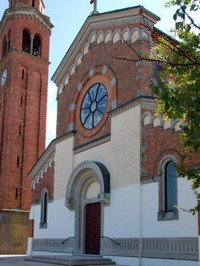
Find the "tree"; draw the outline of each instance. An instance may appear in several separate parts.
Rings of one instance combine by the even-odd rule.
[[[200,26],[195,19],[195,17],[200,9],[200,5],[199,0],[171,0],[166,3],[166,7],[174,6],[177,7],[176,11],[172,18],[175,20],[175,29],[171,32],[175,34],[178,41],[174,41],[164,37],[160,37],[154,48],[156,52],[155,61],[160,62],[164,66],[160,73],[158,81],[153,83],[152,86],[157,102],[157,111],[163,113],[166,119],[175,119],[179,118],[183,121],[182,130],[180,137],[186,152],[186,156],[191,156],[192,152],[198,154],[200,151]],[[177,169],[178,173],[192,181],[192,188],[195,192],[199,201],[200,195],[197,190],[200,186],[200,165],[190,168],[185,168],[177,164]],[[189,210],[194,213],[199,209],[200,205],[199,203],[196,207]]]

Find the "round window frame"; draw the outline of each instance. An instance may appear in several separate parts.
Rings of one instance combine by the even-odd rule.
[[[107,109],[108,105],[108,91],[105,85],[101,82],[97,82],[93,84],[92,84],[86,92],[82,100],[80,110],[80,120],[82,127],[86,130],[94,130],[101,122],[102,121]],[[86,118],[84,122],[82,118],[82,113],[83,109],[89,109],[87,113],[87,117]],[[103,91],[106,93],[101,96],[99,93],[99,89],[102,85],[103,87]],[[106,97],[106,103],[100,108],[102,109],[103,107],[103,110],[100,110],[99,105]],[[88,124],[92,123],[92,125],[90,126],[85,125],[88,119],[92,114],[92,122],[90,121],[89,120]],[[91,98],[90,99],[89,106],[87,107],[83,107],[84,104],[86,104],[87,99],[88,101],[87,97]],[[99,85],[95,89],[95,95],[91,96],[91,91],[94,90],[95,85],[96,86]],[[100,118],[96,118],[97,121],[98,120],[99,121],[95,122],[95,113],[96,113],[96,117],[101,114]],[[98,97],[100,97],[98,101],[97,100]],[[94,106],[94,102],[95,104],[95,109]],[[98,115],[97,114],[98,111]]]

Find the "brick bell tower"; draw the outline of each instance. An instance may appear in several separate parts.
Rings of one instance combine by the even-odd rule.
[[[5,210],[20,210],[24,211],[29,210],[30,206],[31,193],[30,188],[30,181],[28,177],[28,173],[43,151],[45,147],[46,115],[48,79],[49,53],[50,36],[52,27],[49,17],[45,16],[43,12],[45,7],[43,0],[9,0],[9,8],[5,10],[4,14],[0,23],[0,211]]]

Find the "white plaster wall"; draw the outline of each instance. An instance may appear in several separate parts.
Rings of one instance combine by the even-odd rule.
[[[87,189],[85,197],[87,199],[96,198],[99,193],[100,195],[100,186],[98,182],[93,182],[92,185],[91,183]]]
[[[34,219],[35,217],[34,226],[34,238],[64,238],[74,236],[74,212],[72,212],[67,209],[64,204],[64,199],[60,199],[48,204],[47,228],[40,228],[40,217],[41,207],[40,205],[34,206],[30,209],[34,209]]]
[[[131,184],[140,182],[140,106],[137,106],[112,118],[111,123],[111,156],[110,160],[111,168],[111,188],[120,188]]]
[[[179,220],[159,221],[157,219],[157,215],[159,208],[159,199],[158,197],[159,193],[158,186],[158,182],[154,183],[142,185],[142,236],[145,237],[198,237],[198,226],[197,215],[193,215],[190,213],[180,210],[179,211]],[[178,205],[183,208],[187,208],[194,207],[196,203],[195,198],[192,192],[190,187],[190,183],[187,179],[183,178],[178,178]]]
[[[84,161],[87,160],[96,161],[102,163],[108,170],[110,173],[110,166],[111,150],[110,146],[111,148],[110,142],[106,142],[106,143],[100,145],[82,152],[75,155],[74,156],[74,168]]]
[[[89,160],[96,161],[103,163],[107,168],[110,173],[111,179],[111,188],[119,188],[124,186],[128,186],[134,183],[139,183],[140,179],[140,107],[138,106],[111,118],[111,141],[109,142],[95,147],[80,153],[74,156],[74,167],[75,167],[85,160]]]
[[[67,181],[73,170],[73,146],[74,138],[72,137],[65,140],[64,140],[56,145],[55,162],[56,162],[55,167],[55,171],[54,190],[54,199],[64,199],[66,191]]]
[[[55,159],[56,163],[55,168],[55,185],[54,198],[57,199],[65,198],[65,194],[68,180],[75,167],[86,160],[98,161],[105,165],[110,173],[111,177],[111,188],[117,188],[129,186],[131,184],[139,182],[140,178],[140,107],[137,106],[112,118],[111,135],[111,141],[100,145],[75,155],[73,153],[73,146],[74,138],[72,137],[61,142],[56,145],[56,150]]]
[[[131,185],[128,187],[124,187],[120,189],[111,189],[111,197],[110,206],[104,208],[104,225],[103,232],[104,236],[112,238],[124,238],[139,237],[140,231],[140,216],[139,189],[140,185]]]

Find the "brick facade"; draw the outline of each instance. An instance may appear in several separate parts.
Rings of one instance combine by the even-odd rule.
[[[159,123],[155,124],[152,121],[147,124],[146,125],[142,124],[142,148],[141,146],[142,152],[142,180],[150,179],[153,177],[159,176],[161,174],[159,171],[159,165],[162,159],[167,156],[173,156],[176,160],[177,163],[186,167],[189,167],[197,165],[199,161],[199,155],[190,152],[185,150],[184,149],[180,139],[180,128],[176,129],[176,121],[170,121],[164,122],[161,116],[159,118],[155,115],[154,111],[150,111],[153,119],[158,119]],[[149,110],[142,109],[142,114],[143,114]],[[187,155],[187,157],[184,156]]]
[[[48,192],[48,199],[49,201],[53,201],[54,197],[54,170],[55,172],[54,166],[55,168],[54,162],[43,175],[42,177],[36,186],[38,187],[32,191],[32,200],[31,204],[33,205],[37,204],[41,204],[41,199],[42,191],[45,190]]]
[[[151,91],[149,85],[150,74],[150,70],[151,66],[149,62],[137,61],[138,58],[136,54],[122,38],[114,43],[113,41],[98,43],[98,38],[89,47],[89,53],[87,53],[81,63],[75,67],[75,74],[70,76],[69,84],[63,85],[62,94],[58,94],[57,138],[69,131],[71,124],[73,124],[76,131],[75,147],[76,147],[110,133],[110,119],[108,114],[95,129],[89,131],[84,129],[80,121],[80,108],[84,95],[91,85],[96,82],[100,82],[104,84],[108,91],[109,103],[106,110],[107,114],[117,107],[125,104],[132,99],[140,95],[151,95]],[[114,27],[108,30],[115,32],[119,31],[121,35],[125,31],[130,32],[136,29],[138,30],[139,25],[135,24],[133,29],[132,25],[121,26],[118,30]],[[140,44],[140,41],[134,41],[134,50],[149,54],[150,46],[146,45],[146,46]],[[95,31],[95,36],[97,36],[103,31]],[[103,32],[106,33],[109,28],[105,28]],[[140,31],[144,31],[144,28],[140,26]],[[77,54],[83,50],[82,46]],[[112,105],[115,100],[115,106]],[[109,69],[104,70],[107,66]],[[87,35],[92,34],[92,31]],[[66,82],[63,79],[63,84]]]
[[[1,84],[0,101],[0,208],[29,210],[30,206],[31,194],[30,190],[31,182],[28,177],[28,173],[43,151],[45,147],[46,121],[47,91],[48,84],[49,46],[49,42],[52,25],[47,17],[41,13],[39,7],[43,7],[43,2],[39,0],[35,2],[35,7],[32,6],[33,1],[10,1],[10,8],[5,11],[0,24],[0,74],[5,68],[8,72],[5,84]],[[28,32],[31,40],[37,36],[40,41],[39,45],[39,54],[36,56],[29,51],[25,51],[24,47],[26,40],[24,40],[24,29]],[[30,50],[34,48],[34,41],[30,46]]]
[[[115,257],[117,264],[132,265],[138,265],[142,263],[148,263],[150,257],[153,264],[154,257],[161,266],[162,259],[169,260],[176,265],[181,264],[180,260],[189,260],[187,266],[198,259],[197,217],[175,209],[176,204],[184,208],[196,205],[196,199],[191,190],[189,181],[181,177],[177,178],[174,170],[172,160],[186,165],[197,164],[198,157],[193,156],[191,161],[184,161],[179,136],[181,121],[164,121],[161,115],[155,116],[155,103],[150,86],[150,80],[158,77],[158,66],[145,60],[138,60],[137,52],[144,54],[151,54],[152,43],[159,32],[153,27],[159,18],[144,8],[146,21],[140,13],[141,7],[135,7],[106,13],[89,16],[58,67],[52,79],[58,87],[57,138],[52,141],[30,172],[32,183],[32,204],[30,214],[31,223],[35,230],[31,234],[28,251],[30,255],[42,252],[64,252],[72,255],[87,254],[86,247],[89,242],[98,243],[97,252],[92,249],[91,254],[97,254]],[[87,128],[81,120],[81,106],[85,101],[85,113],[82,118],[91,116],[94,122],[94,114],[97,110],[98,103],[97,83],[101,83],[107,88],[106,105],[102,104],[102,116],[98,123]],[[85,211],[88,205],[100,203],[102,212],[94,219],[86,216]],[[94,241],[86,237],[86,226],[88,221],[92,222],[90,226],[98,229],[98,237],[94,236]],[[171,173],[173,183],[170,189],[166,184]],[[173,173],[168,172],[167,166],[173,167]],[[172,201],[173,206],[167,206],[167,199]],[[194,253],[191,255],[190,240],[192,242]],[[102,86],[100,92],[105,95],[105,90]],[[96,228],[96,218],[100,222]],[[96,86],[94,90],[90,90],[93,85]]]

